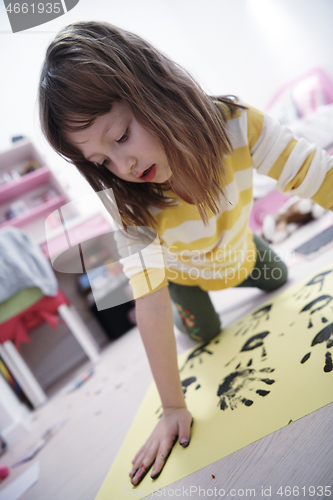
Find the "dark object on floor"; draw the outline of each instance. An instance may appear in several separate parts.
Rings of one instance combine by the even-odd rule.
[[[295,247],[295,252],[300,253],[304,255],[309,255],[312,253],[317,251],[329,243],[333,240],[333,225],[332,225],[315,236],[303,244],[296,248]]]
[[[19,136],[13,136],[11,139],[12,143],[14,143],[21,140],[25,139],[25,136],[21,135],[17,135]]]
[[[98,311],[95,303],[90,308],[92,313],[96,318],[99,322],[103,328],[107,336],[111,339],[115,339],[119,337],[135,326],[135,315],[133,314],[134,306],[134,301],[130,301],[110,308]]]
[[[0,435],[0,455],[2,455],[7,449],[7,445],[3,438]]]

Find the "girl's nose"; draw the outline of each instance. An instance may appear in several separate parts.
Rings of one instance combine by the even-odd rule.
[[[130,156],[126,156],[126,157],[119,158],[116,160],[116,164],[117,168],[121,174],[126,175],[130,173],[134,169],[136,164],[136,160],[134,157]]]

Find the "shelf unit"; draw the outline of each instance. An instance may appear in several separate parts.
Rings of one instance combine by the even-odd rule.
[[[46,163],[33,144],[28,140],[22,140],[6,151],[0,153],[0,239],[2,230],[8,226],[20,228],[30,235],[41,247],[48,258],[45,224],[46,219],[51,219],[52,231],[47,233],[48,241],[54,239],[58,233],[63,230],[62,224],[75,227],[81,218],[79,213]],[[42,388],[32,372],[11,341],[7,341],[0,345],[0,353],[6,364],[34,407],[43,404],[47,398]],[[58,309],[58,313],[89,359],[94,363],[99,360],[99,348],[93,337],[72,303],[69,307],[63,303]],[[70,207],[66,210],[66,217],[61,220],[53,215],[65,204]],[[29,166],[34,166],[29,173],[25,173]],[[9,211],[12,217],[8,217]]]
[[[0,230],[5,227],[10,226],[23,228],[38,240],[43,236],[39,232],[44,229],[44,224],[41,224],[41,220],[45,218],[57,208],[69,201],[62,187],[32,143],[28,140],[20,141],[10,149],[0,154],[0,178],[2,179],[5,173],[16,172],[16,177],[0,185]],[[22,170],[29,162],[33,162],[37,164],[38,168],[31,172],[18,176]],[[19,203],[23,204],[24,208],[20,213],[18,212],[14,215],[13,209]],[[12,217],[8,219],[8,212],[12,211]],[[37,235],[33,227],[38,227]]]

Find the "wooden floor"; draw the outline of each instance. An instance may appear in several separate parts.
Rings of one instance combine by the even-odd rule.
[[[48,427],[66,419],[65,425],[47,444],[33,460],[11,470],[11,475],[0,484],[0,492],[35,462],[40,462],[40,474],[38,482],[22,496],[22,500],[90,500],[94,499],[124,439],[152,379],[138,330],[134,328],[119,339],[107,345],[103,350],[93,376],[77,390],[66,394],[60,389],[78,373],[92,365],[88,362],[82,364],[51,388],[48,393],[50,398],[47,404],[32,413],[32,432],[6,452],[0,459],[0,464],[11,466],[25,450],[36,442]],[[192,498],[221,498],[207,493],[208,489],[225,490],[225,496],[232,498],[251,497],[250,491],[246,495],[246,489],[254,488],[256,492],[255,498],[268,497],[282,499],[288,496],[288,490],[283,490],[284,496],[277,493],[279,487],[299,487],[289,498],[318,498],[320,491],[314,496],[306,488],[324,486],[323,498],[333,498],[333,494],[325,494],[325,486],[333,486],[332,464],[333,460],[333,404],[326,407],[235,453],[168,487],[165,496],[176,496],[186,499],[192,485]],[[211,293],[212,300],[225,326],[247,313],[268,299],[268,295],[254,289],[233,289],[226,291]],[[293,284],[333,261],[333,253],[332,249],[311,260],[291,267],[289,285]],[[284,245],[280,245],[280,251],[298,246],[315,228],[304,228]],[[196,344],[176,330],[177,345],[180,354]],[[206,489],[206,496],[199,496],[199,487]],[[129,457],[128,471],[131,466]],[[110,499],[114,500],[110,491]]]

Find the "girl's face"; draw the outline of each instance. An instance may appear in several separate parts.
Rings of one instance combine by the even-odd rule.
[[[87,129],[80,131],[68,133],[68,138],[81,152],[88,161],[104,166],[119,178],[131,182],[148,182],[163,183],[170,179],[172,173],[164,149],[153,135],[139,124],[127,104],[123,102],[114,102],[110,112],[97,118],[93,124]]]

